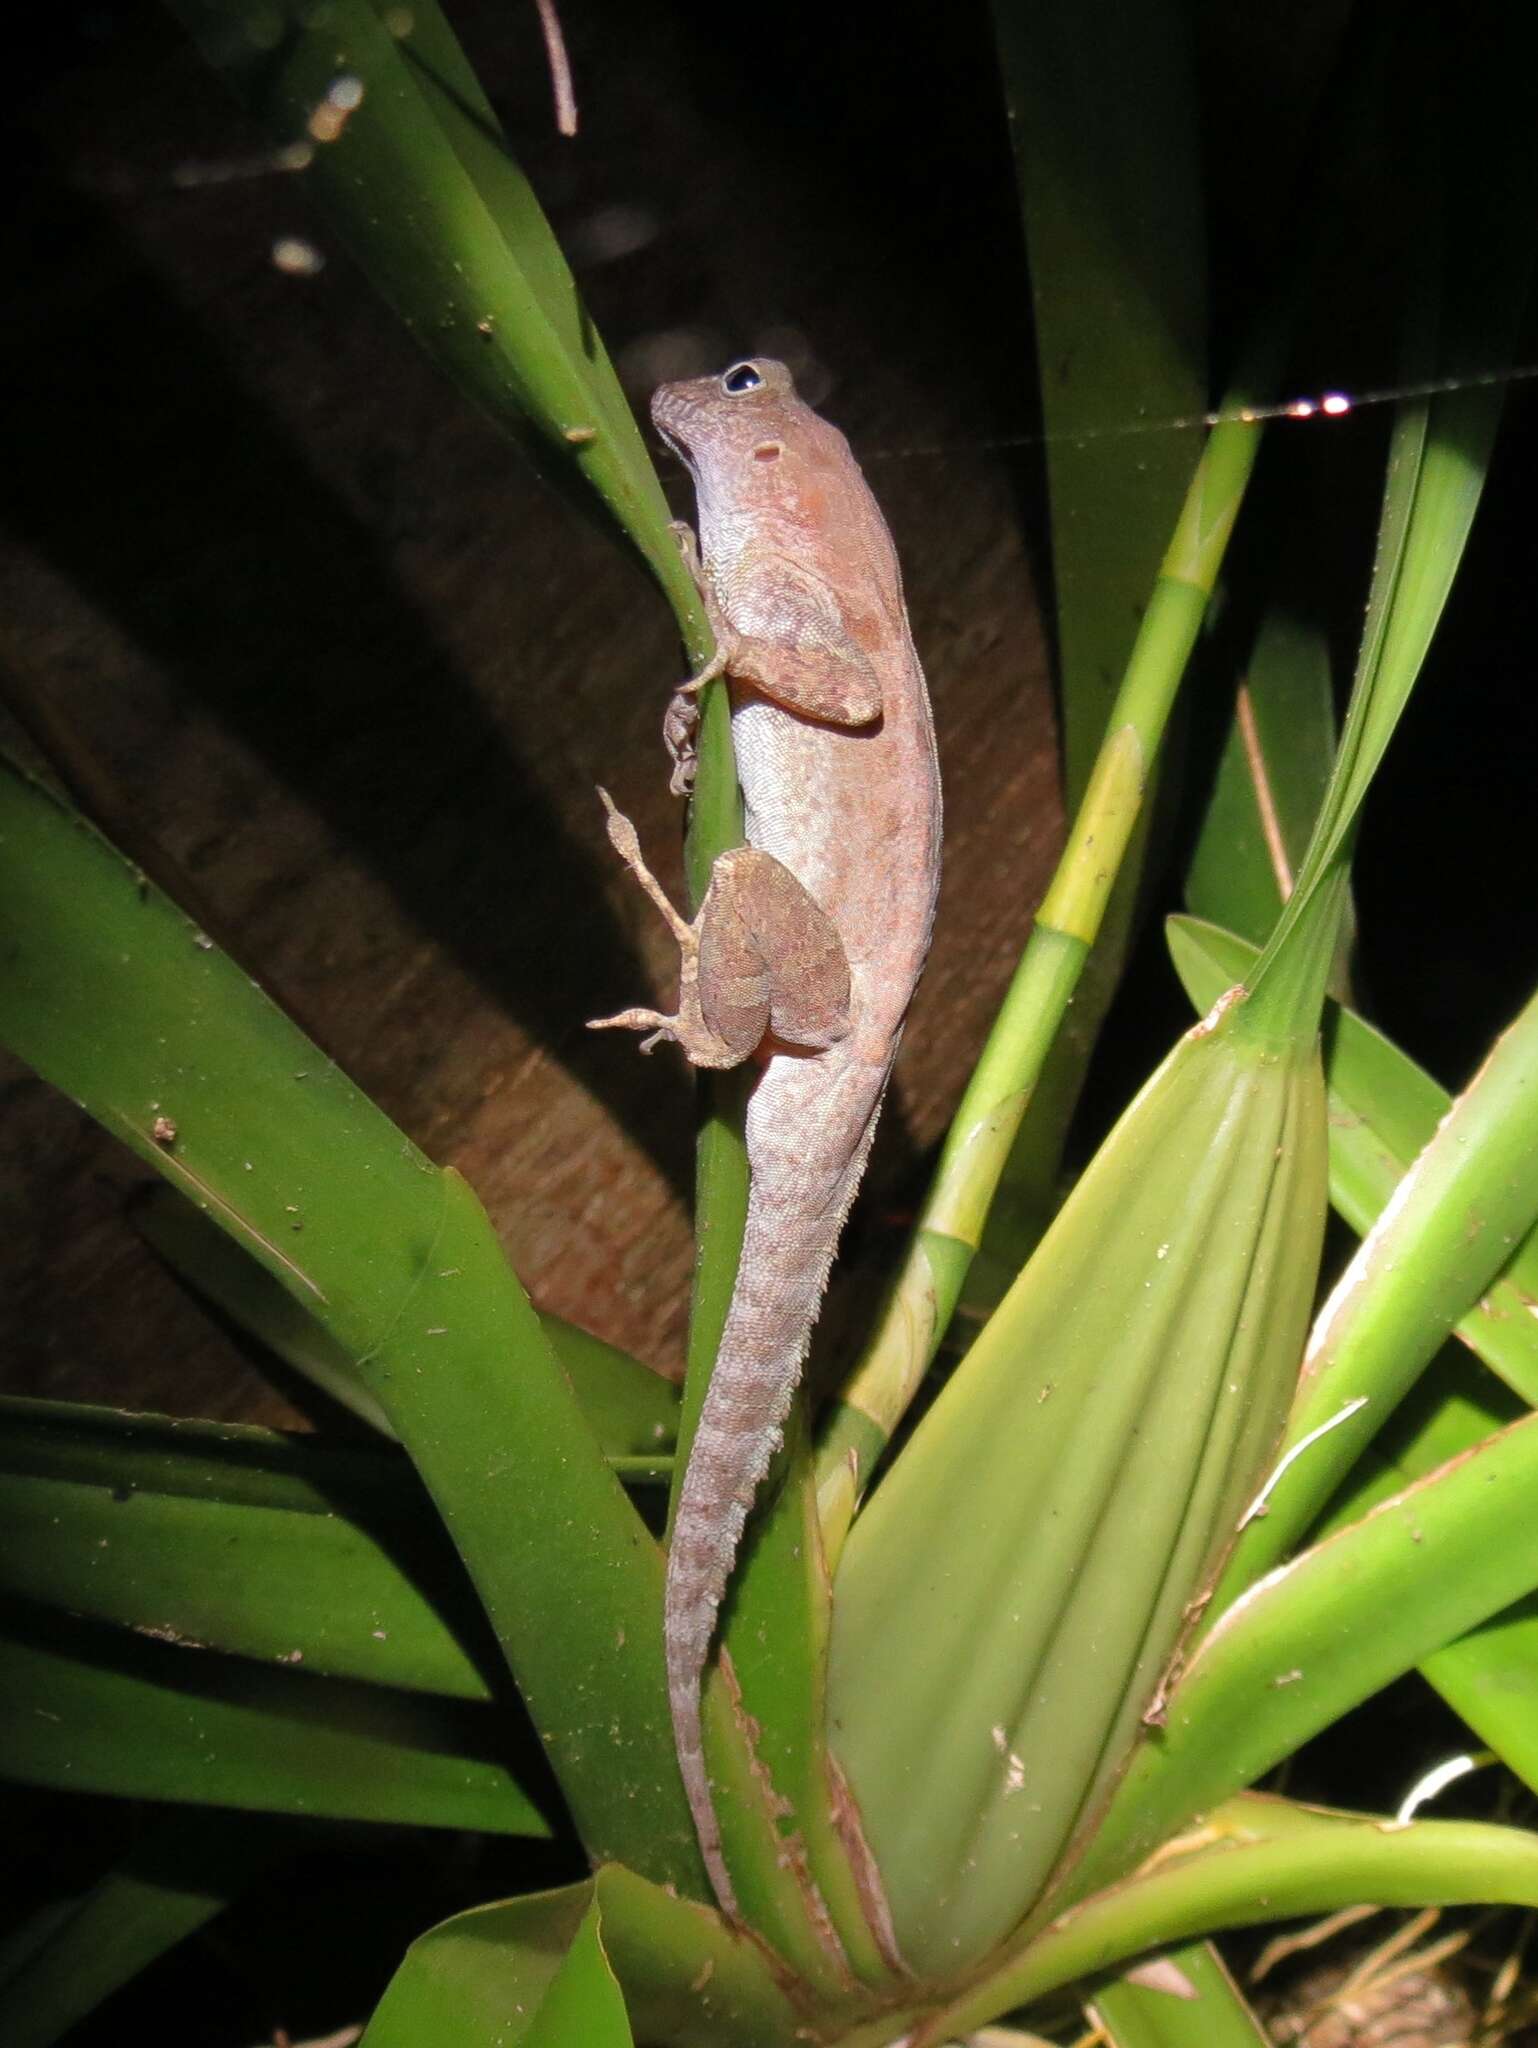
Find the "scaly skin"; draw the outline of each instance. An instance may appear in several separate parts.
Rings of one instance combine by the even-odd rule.
[[[930,706],[903,605],[899,567],[885,523],[841,434],[799,401],[784,367],[764,359],[656,391],[652,417],[694,477],[705,595],[718,638],[714,672],[727,674],[748,844],[784,867],[724,855],[694,926],[673,918],[685,955],[678,1016],[635,1010],[607,1022],[654,1026],[699,1064],[724,1066],[753,1055],[765,1061],[746,1116],[751,1193],[739,1273],[679,1499],[666,1574],[665,1637],[670,1703],[680,1768],[709,1874],[724,1911],[736,1913],[701,1744],[701,1688],[712,1636],[749,1510],[780,1441],[838,1239],[863,1170],[909,1002],[928,949],[939,877],[940,791]],[[666,728],[682,784],[690,778],[696,680],[675,698]],[[638,856],[611,821],[611,834],[648,884]]]

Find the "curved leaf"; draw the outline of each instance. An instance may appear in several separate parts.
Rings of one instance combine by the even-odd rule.
[[[1460,1822],[1418,1821],[1407,1823],[1301,1807],[1284,1800],[1252,1795],[1230,1801],[1210,1814],[1206,1824],[1119,1885],[1087,1900],[1034,1939],[1003,1970],[911,2036],[909,2048],[935,2048],[1012,2006],[1027,2004],[1062,1986],[1117,1965],[1146,1948],[1225,1928],[1325,1912],[1368,1899],[1380,1905],[1538,1904],[1538,1836],[1515,1828]]]
[[[361,265],[419,342],[520,442],[543,476],[585,509],[592,489],[647,560],[682,620],[699,620],[699,602],[668,529],[668,509],[629,409],[554,237],[436,0],[393,11],[362,0],[328,0],[323,10],[284,0],[254,12],[236,0],[173,0],[173,6],[207,57],[284,150]]]
[[[685,1904],[623,1870],[609,1866],[581,1885],[472,1909],[425,1933],[410,1948],[366,2030],[363,2048],[511,2048],[513,2043],[629,2043],[631,2026],[643,2042],[667,2042],[671,2048],[793,2048],[798,2022],[755,1945],[731,1934],[712,1912]]]
[[[1406,1173],[1339,1280],[1315,1323],[1288,1426],[1289,1446],[1337,1421],[1285,1470],[1268,1496],[1266,1516],[1252,1521],[1239,1540],[1215,1600],[1219,1608],[1285,1554],[1314,1520],[1355,1459],[1462,1316],[1466,1316],[1538,1220],[1538,1002],[1536,996],[1500,1038],[1479,1072]]]
[[[1434,1138],[1454,1099],[1392,1043],[1352,1010],[1328,1004],[1323,1037],[1329,1098],[1330,1187],[1332,1205],[1360,1237],[1374,1225],[1412,1163]],[[1474,1308],[1457,1323],[1454,1333],[1529,1405],[1538,1405],[1538,1323],[1530,1309],[1538,1294],[1538,1230],[1528,1234]],[[1203,1015],[1226,988],[1245,977],[1259,951],[1233,934],[1180,916],[1167,921],[1167,938],[1172,958],[1196,1010]]]
[[[364,2032],[362,2048],[512,2048],[519,2042],[561,2048],[633,2048],[624,2000],[601,1947],[599,1910],[591,1883],[463,1913],[415,1941]]]

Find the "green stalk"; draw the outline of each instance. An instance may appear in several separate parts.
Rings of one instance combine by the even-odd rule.
[[[1129,11],[1116,0],[1051,0],[1029,7],[998,0],[992,10],[1028,262],[1038,362],[1053,366],[1038,386],[1048,502],[1064,781],[1070,810],[1081,801],[1145,603],[1203,442],[1199,419],[1207,403],[1206,212],[1202,198],[1195,48],[1184,0],[1155,0]],[[1040,1074],[987,1218],[985,1242],[962,1295],[969,1316],[991,1309],[1056,1207],[1062,1144],[1098,1031],[1124,962],[1146,835],[1146,809],[1069,1011]],[[1188,429],[1143,434],[1106,431],[1108,422],[1191,421]],[[1107,66],[1099,53],[1113,41],[1121,61]]]

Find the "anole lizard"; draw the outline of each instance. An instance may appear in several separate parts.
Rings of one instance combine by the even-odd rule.
[[[712,1635],[751,1504],[778,1446],[840,1233],[865,1163],[911,996],[928,950],[940,870],[940,787],[929,699],[908,626],[896,556],[886,525],[843,436],[801,401],[783,364],[758,358],[711,377],[660,386],[651,403],[655,425],[691,471],[697,498],[700,554],[681,530],[717,639],[713,662],[674,695],[664,726],[679,791],[692,779],[698,689],[718,674],[727,677],[748,844],[718,857],[697,918],[686,924],[645,868],[633,828],[605,797],[611,838],[674,930],[683,955],[677,1014],[633,1008],[594,1025],[640,1027],[679,1043],[694,1065],[722,1068],[756,1057],[763,1065],[746,1114],[750,1199],[739,1272],[679,1498],[667,1564],[664,1645],[677,1756],[705,1862],[723,1910],[736,1912],[702,1748],[701,1686]]]

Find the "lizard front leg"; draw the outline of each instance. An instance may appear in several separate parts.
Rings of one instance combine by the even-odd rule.
[[[644,862],[633,825],[601,790],[610,840],[664,917],[680,946],[681,965],[678,1009],[672,1016],[640,1006],[591,1022],[589,1028],[631,1027],[651,1032],[643,1051],[663,1040],[678,1042],[693,1065],[723,1069],[740,1064],[769,1037],[786,1045],[821,1051],[847,1036],[850,1020],[850,977],[847,959],[835,926],[789,869],[771,856],[747,845],[718,855],[700,911],[691,924],[679,915]]]
[[[699,692],[724,673],[796,714],[835,727],[857,728],[875,723],[882,711],[880,682],[837,592],[821,577],[762,544],[742,549],[723,579],[703,564],[693,532],[685,523],[675,522],[672,529],[710,621],[716,645],[709,663],[674,692],[664,718],[664,740],[673,763],[672,793],[687,794],[694,780]]]
[[[701,600],[714,637],[714,652],[705,666],[676,689],[664,714],[663,731],[665,745],[672,763],[670,790],[673,795],[687,795],[692,789],[697,761],[697,735],[700,716],[698,697],[707,684],[727,672],[731,630],[715,598],[713,587],[705,570],[693,529],[685,521],[672,521],[669,526]]]

